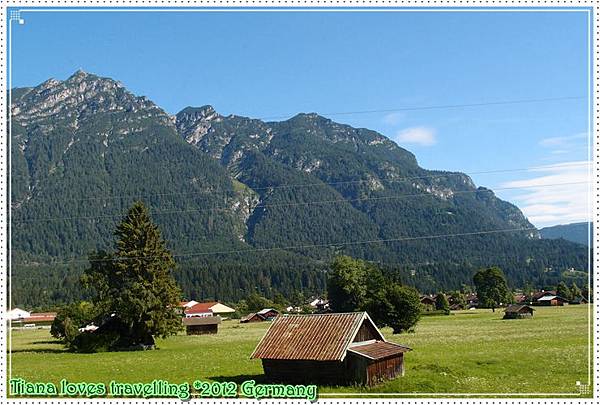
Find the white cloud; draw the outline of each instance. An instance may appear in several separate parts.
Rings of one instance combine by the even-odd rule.
[[[589,205],[590,190],[589,175],[590,162],[586,161],[577,161],[536,167],[528,171],[536,176],[528,179],[505,182],[501,187],[522,187],[527,189],[519,190],[517,196],[512,198],[532,223],[538,227],[590,220]]]
[[[404,144],[415,144],[423,146],[431,146],[437,143],[435,135],[435,130],[431,128],[425,127],[413,127],[398,131],[393,138],[399,145]]]
[[[386,124],[391,125],[396,125],[398,124],[405,119],[406,115],[405,113],[401,112],[393,112],[384,116],[382,121]]]
[[[538,143],[542,146],[551,148],[556,147],[561,147],[561,148],[577,146],[582,146],[583,143],[582,140],[587,140],[588,136],[588,133],[578,133],[578,134],[567,136],[551,137],[543,139]]]

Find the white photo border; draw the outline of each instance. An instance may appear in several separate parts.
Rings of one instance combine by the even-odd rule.
[[[5,95],[0,101],[0,110],[7,118],[11,99],[11,36],[12,24],[26,24],[26,13],[37,12],[109,11],[122,12],[242,12],[246,11],[265,12],[297,11],[310,12],[334,11],[339,12],[409,12],[413,11],[476,12],[583,12],[588,14],[588,136],[589,158],[593,163],[589,166],[589,216],[595,246],[600,246],[600,112],[600,5],[594,1],[562,0],[388,0],[189,0],[6,0],[0,9],[0,77],[0,91]],[[405,403],[438,405],[443,403],[460,404],[532,403],[550,405],[556,402],[591,403],[600,396],[600,380],[592,381],[600,370],[600,337],[596,334],[600,329],[600,292],[596,288],[600,283],[600,255],[596,252],[588,261],[588,278],[594,294],[593,305],[588,305],[588,379],[583,390],[593,387],[593,398],[579,398],[576,393],[341,393],[324,393],[319,395],[319,402],[337,404],[386,403],[399,400]],[[0,186],[0,203],[5,208],[0,214],[0,242],[6,251],[0,257],[0,282],[5,290],[0,296],[0,305],[4,309],[10,310],[10,247],[10,186],[8,173],[10,169],[10,137],[6,136],[6,142],[0,142],[0,159],[4,164]],[[103,398],[92,399],[66,398],[7,398],[11,366],[11,347],[10,330],[5,312],[0,327],[0,397],[5,401],[25,404],[40,403],[56,404],[61,403],[91,404],[106,403],[140,404],[149,401],[141,399]],[[206,402],[228,404],[254,400],[240,398],[231,400],[201,399]],[[262,399],[261,403],[276,404],[302,403],[306,401]],[[7,135],[10,125],[10,119],[0,121],[0,131]],[[176,404],[183,401],[176,399],[152,399],[152,402]],[[335,399],[342,396],[351,398]]]

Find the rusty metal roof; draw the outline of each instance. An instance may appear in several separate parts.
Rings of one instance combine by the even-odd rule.
[[[400,354],[411,350],[409,347],[385,341],[375,341],[365,344],[352,345],[347,351],[360,355],[369,359],[376,360],[396,356]]]
[[[286,315],[276,317],[272,324],[252,354],[250,358],[297,360],[340,361],[344,359],[347,349],[364,321],[373,322],[365,312],[355,313],[337,313],[302,315]]]

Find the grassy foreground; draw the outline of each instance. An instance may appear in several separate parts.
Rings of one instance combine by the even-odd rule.
[[[388,340],[408,345],[414,349],[405,356],[405,376],[372,388],[356,387],[320,387],[319,392],[322,397],[328,397],[335,393],[349,394],[392,393],[427,396],[438,393],[470,394],[474,393],[537,394],[580,394],[576,382],[588,383],[588,305],[575,306],[536,308],[534,319],[502,320],[502,311],[493,313],[489,310],[460,311],[448,316],[432,316],[422,318],[414,333],[393,336],[388,328],[382,330]],[[250,360],[249,356],[268,327],[268,323],[240,324],[236,321],[224,321],[217,335],[193,336],[178,335],[158,342],[159,350],[140,352],[124,352],[81,354],[65,352],[61,345],[52,339],[48,330],[12,330],[12,378],[20,377],[30,381],[47,381],[57,383],[64,378],[73,382],[149,382],[155,379],[164,379],[174,383],[191,382],[196,379],[240,382],[250,379],[261,380],[262,368],[260,360]]]

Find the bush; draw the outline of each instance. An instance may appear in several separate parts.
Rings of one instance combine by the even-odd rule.
[[[84,301],[76,302],[64,307],[59,310],[51,326],[50,332],[53,337],[61,340],[68,345],[80,334],[79,329],[91,323],[97,314],[96,313],[95,308],[91,303]]]
[[[443,293],[438,293],[435,299],[435,307],[436,311],[441,311],[448,315],[450,313],[450,309],[448,301],[446,297]]]
[[[414,288],[397,284],[393,284],[387,288],[386,297],[390,308],[386,317],[386,324],[392,328],[394,334],[405,332],[412,330],[420,318],[422,306],[420,302],[420,297],[418,291]]]

